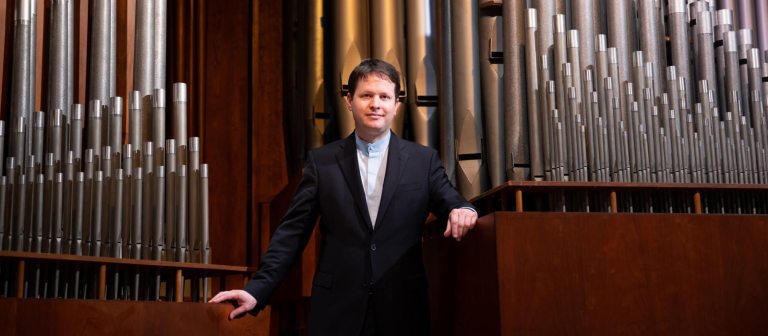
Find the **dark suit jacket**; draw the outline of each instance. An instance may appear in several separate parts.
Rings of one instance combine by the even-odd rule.
[[[263,308],[307,243],[318,217],[321,235],[319,260],[314,278],[310,312],[309,331],[311,335],[360,335],[369,299],[375,308],[376,325],[384,335],[428,334],[429,319],[426,280],[421,254],[421,237],[424,223],[430,211],[443,220],[453,208],[472,207],[451,185],[435,150],[404,140],[392,134],[389,146],[386,172],[376,226],[372,226],[365,198],[358,166],[355,138],[353,134],[347,138],[337,141],[310,152],[298,187],[290,207],[272,238],[270,245],[261,262],[259,271],[244,289],[258,300],[257,310]]]

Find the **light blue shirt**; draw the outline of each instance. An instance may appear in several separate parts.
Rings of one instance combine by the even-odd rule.
[[[391,136],[391,132],[387,132],[384,136],[373,143],[369,143],[362,139],[355,133],[357,151],[358,163],[360,171],[360,175],[372,224],[375,226],[376,220],[378,214],[386,170],[388,148]]]

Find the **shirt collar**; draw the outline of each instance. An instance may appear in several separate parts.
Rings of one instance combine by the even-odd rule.
[[[368,156],[371,153],[377,153],[382,152],[387,149],[391,136],[391,132],[387,132],[380,138],[372,143],[368,143],[368,142],[360,138],[358,134],[355,131],[355,136],[356,146],[358,150]]]

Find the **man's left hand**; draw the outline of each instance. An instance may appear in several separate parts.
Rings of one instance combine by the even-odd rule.
[[[447,223],[447,227],[444,233],[444,237],[448,237],[453,236],[453,238],[459,241],[475,226],[478,216],[477,212],[466,208],[458,208],[452,210],[449,215],[449,218]]]

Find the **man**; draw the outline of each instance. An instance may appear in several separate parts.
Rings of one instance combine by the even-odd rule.
[[[239,306],[230,313],[230,319],[249,311],[263,308],[305,246],[319,217],[321,240],[319,258],[313,282],[309,323],[309,335],[428,335],[429,318],[426,281],[421,254],[421,236],[424,223],[430,211],[447,222],[444,236],[459,240],[476,224],[477,212],[450,184],[436,151],[401,139],[390,130],[398,106],[399,74],[393,66],[382,60],[363,60],[350,74],[347,106],[354,118],[355,130],[350,136],[310,152],[298,187],[290,207],[274,235],[257,273],[244,290],[225,291],[216,295],[210,302],[236,301]]]

